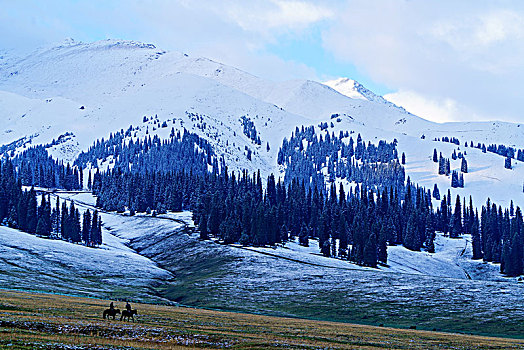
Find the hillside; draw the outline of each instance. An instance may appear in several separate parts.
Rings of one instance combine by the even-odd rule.
[[[318,124],[323,121],[332,122],[331,115],[340,114],[330,131],[347,130],[362,134],[365,140],[397,139],[399,150],[406,153],[406,171],[413,181],[430,188],[437,182],[442,194],[450,187],[449,177],[438,176],[430,159],[434,148],[449,158],[453,149],[463,150],[464,142],[501,144],[524,149],[524,128],[516,124],[498,122],[437,124],[415,116],[383,99],[356,82],[346,79],[321,84],[313,81],[271,82],[210,60],[175,52],[166,52],[151,45],[134,42],[110,40],[86,44],[69,40],[58,46],[39,50],[24,59],[4,55],[0,69],[0,117],[5,121],[0,132],[0,143],[12,145],[7,149],[20,150],[31,145],[57,142],[47,148],[53,156],[70,162],[96,140],[132,125],[137,128],[135,138],[158,134],[161,138],[167,138],[172,127],[176,130],[186,128],[209,140],[231,169],[261,170],[264,176],[272,172],[280,173],[283,169],[276,166],[276,155],[284,137],[289,138],[296,127]],[[465,177],[465,188],[451,191],[466,197],[472,194],[477,207],[490,197],[498,204],[507,206],[512,198],[517,205],[524,206],[522,187],[524,169],[521,162],[514,161],[514,170],[505,170],[503,157],[473,149],[467,149],[471,170]],[[259,146],[243,134],[241,120],[244,115],[254,123],[261,141]],[[431,140],[445,136],[459,138],[461,146]],[[252,160],[247,159],[248,148],[252,153]]]
[[[312,239],[309,248],[290,242],[276,248],[260,248],[225,245],[212,240],[200,240],[192,225],[191,213],[183,212],[152,217],[148,215],[127,216],[115,213],[102,213],[104,244],[99,248],[88,248],[81,245],[46,239],[7,228],[0,229],[0,244],[3,258],[0,262],[0,280],[4,288],[41,291],[101,298],[129,299],[133,301],[171,303],[194,307],[282,316],[407,328],[415,324],[420,329],[497,336],[522,336],[522,295],[524,284],[498,274],[498,265],[470,260],[471,248],[467,238],[455,240],[439,236],[436,240],[436,254],[413,252],[399,246],[389,248],[389,266],[381,266],[377,269],[363,267],[341,260],[320,256]],[[92,207],[93,199],[89,194],[55,193],[63,199],[73,200],[80,211]]]

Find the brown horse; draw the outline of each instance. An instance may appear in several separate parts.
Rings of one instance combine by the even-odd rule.
[[[114,321],[115,319],[116,314],[120,314],[120,310],[118,309],[105,309],[103,313],[103,318],[106,319],[106,316],[108,320],[111,315]]]
[[[121,316],[120,321],[124,320],[125,321],[127,317],[128,322],[130,319],[134,322],[135,322],[134,317],[134,315],[137,315],[137,310],[135,309],[131,310],[123,310]]]

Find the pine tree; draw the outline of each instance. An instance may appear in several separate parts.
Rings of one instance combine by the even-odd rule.
[[[82,240],[84,244],[88,246],[92,244],[91,231],[91,215],[90,210],[86,210],[83,215],[82,226]]]
[[[377,240],[376,236],[373,232],[367,240],[363,250],[363,265],[366,266],[373,267],[377,267]]]
[[[380,230],[377,247],[377,260],[384,264],[387,264],[387,236],[388,234],[386,225],[383,223]]]
[[[458,238],[461,234],[463,230],[462,227],[462,221],[461,208],[460,197],[461,196],[457,195],[455,204],[455,208],[452,219],[453,221],[452,229],[450,235],[451,238]]]
[[[69,241],[70,239],[70,226],[69,213],[66,202],[65,200],[62,204],[61,214],[60,225],[60,235],[64,240]]]
[[[511,159],[510,157],[506,157],[505,159],[505,163],[504,167],[507,169],[512,169]]]
[[[48,237],[51,233],[51,218],[50,205],[46,199],[46,195],[42,194],[40,207],[38,209],[38,215],[37,220],[36,233],[39,235]]]
[[[441,218],[439,226],[440,226],[440,229],[446,236],[449,232],[449,221],[447,205],[447,197],[445,194],[443,198],[441,201],[440,214]]]
[[[468,173],[468,165],[466,160],[465,157],[463,157],[461,163],[461,172],[466,173]]]
[[[436,148],[435,147],[433,154],[433,162],[437,163],[439,161]]]
[[[472,225],[470,229],[472,238],[472,245],[473,255],[472,259],[476,260],[481,259],[482,259],[483,255],[482,248],[482,244],[479,231],[479,219],[478,212],[476,212],[475,217],[473,220]]]
[[[458,173],[454,170],[452,173],[451,180],[451,187],[454,188],[460,187],[460,185]]]
[[[303,246],[308,247],[309,245],[309,230],[307,226],[306,225],[302,225],[301,228],[299,235],[299,244]]]
[[[433,192],[433,196],[436,200],[440,200],[440,193],[437,185],[435,182]]]
[[[100,217],[99,216],[98,211],[95,210],[92,217],[91,230],[91,234],[90,234],[93,245],[98,246],[102,244],[102,221]]]
[[[88,190],[92,190],[92,183],[91,170],[89,170],[88,173],[88,179],[87,188]]]
[[[330,257],[331,255],[331,245],[329,240],[325,240],[322,245],[321,248],[321,253],[326,257]]]
[[[26,223],[26,227],[25,231],[29,233],[36,233],[37,223],[38,219],[37,212],[37,204],[36,193],[34,189],[35,188],[31,188],[27,195],[27,206],[25,210]]]
[[[78,209],[76,209],[74,203],[71,203],[69,210],[70,233],[70,241],[76,243],[81,242],[81,236],[80,215]]]

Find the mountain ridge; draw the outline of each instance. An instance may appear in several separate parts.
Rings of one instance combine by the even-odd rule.
[[[399,141],[399,151],[407,156],[406,172],[414,182],[431,189],[436,182],[443,192],[449,188],[449,178],[437,175],[431,157],[434,148],[449,158],[453,150],[461,151],[465,142],[502,144],[524,149],[524,126],[502,122],[434,123],[414,115],[376,95],[359,83],[347,78],[337,79],[342,83],[350,83],[359,97],[346,97],[331,86],[309,80],[272,82],[230,66],[201,57],[194,57],[178,52],[167,52],[153,45],[132,41],[110,39],[91,43],[68,41],[64,44],[38,51],[21,59],[4,58],[9,64],[0,66],[0,108],[5,125],[0,131],[0,143],[7,144],[25,137],[32,141],[19,149],[37,144],[47,144],[68,132],[75,134],[64,143],[48,149],[53,156],[71,162],[81,150],[85,150],[96,140],[132,125],[137,128],[136,136],[157,135],[167,139],[171,128],[196,132],[209,141],[224,157],[231,169],[261,170],[264,176],[272,172],[282,176],[286,170],[276,163],[277,152],[285,137],[289,138],[296,127],[328,123],[330,132],[349,130],[372,142],[382,139]],[[512,193],[516,202],[524,205],[521,193],[524,167],[517,161],[512,171],[503,169],[503,158],[493,154],[486,155],[475,149],[468,150],[468,160],[472,159],[470,174],[466,174],[466,189],[452,189],[463,196],[474,195],[476,203],[480,205],[488,196],[508,205]],[[241,119],[245,116],[252,120],[262,141],[259,146],[243,134]],[[444,137],[460,138],[460,145],[431,141]],[[142,121],[144,116],[157,118],[155,123]],[[193,113],[202,116],[204,123],[194,120]],[[247,159],[248,149],[253,159]],[[165,121],[167,128],[160,127]]]

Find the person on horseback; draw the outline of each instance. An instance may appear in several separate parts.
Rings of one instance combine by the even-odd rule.
[[[112,312],[114,309],[114,304],[115,303],[111,302],[109,308]]]
[[[132,309],[131,306],[127,300],[126,303],[126,310],[130,312],[131,312]]]

